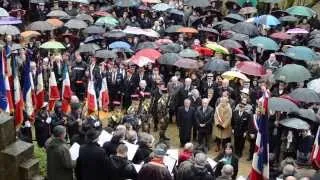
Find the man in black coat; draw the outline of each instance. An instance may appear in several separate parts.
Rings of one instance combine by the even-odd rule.
[[[205,98],[202,101],[202,106],[197,108],[195,115],[197,125],[198,129],[198,143],[201,145],[205,145],[208,149],[208,143],[212,126],[214,111],[212,107],[208,106],[209,102],[209,99]],[[206,142],[203,142],[204,141]]]
[[[86,84],[87,78],[86,74],[87,70],[87,65],[82,59],[79,52],[76,52],[75,55],[75,62],[71,67],[71,73],[70,80],[71,86],[73,91],[76,95],[81,101],[85,98],[84,97],[86,90]]]
[[[184,106],[179,107],[177,113],[177,124],[179,128],[179,134],[181,147],[183,147],[185,143],[190,142],[191,138],[191,130],[194,123],[193,121],[195,120],[195,108],[191,107],[190,108],[191,103],[190,99],[185,99],[184,102]]]
[[[51,134],[50,127],[51,129],[51,118],[48,111],[47,107],[48,103],[46,102],[45,102],[42,107],[37,113],[35,117],[35,121],[34,125],[35,127],[35,134],[37,142],[39,146],[40,147],[44,147],[45,143],[49,138]]]
[[[192,88],[191,86],[192,80],[190,78],[186,78],[185,81],[184,86],[180,88],[180,89],[177,94],[177,105],[179,106],[183,106],[184,102],[185,99],[188,98],[188,97],[191,93]]]
[[[200,90],[200,92],[202,96],[202,98],[208,98],[208,90],[211,89],[215,91],[217,91],[217,84],[218,83],[214,82],[214,77],[212,73],[208,73],[207,78],[206,80],[201,81]]]
[[[106,174],[105,169],[105,161],[106,155],[104,149],[100,147],[97,141],[100,133],[98,133],[95,129],[92,129],[88,130],[87,135],[88,143],[84,145],[81,146],[79,152],[79,156],[77,160],[76,169],[76,174],[77,180],[104,180],[106,179],[105,174]]]
[[[127,72],[126,76],[123,81],[122,89],[123,101],[123,106],[126,110],[131,104],[131,95],[134,94],[135,91],[137,87],[137,80],[133,73],[131,69],[128,69]]]
[[[108,86],[109,95],[110,99],[110,102],[117,101],[121,100],[120,99],[121,91],[119,91],[123,88],[121,88],[123,81],[123,76],[120,72],[119,74],[117,67],[113,66],[115,67],[111,67],[111,68],[106,74],[106,78]]]

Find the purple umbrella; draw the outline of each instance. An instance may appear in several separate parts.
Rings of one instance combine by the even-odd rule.
[[[301,28],[293,28],[295,29],[290,29],[285,33],[292,34],[306,34],[310,33],[306,30]]]
[[[16,18],[16,17],[9,16],[7,17],[1,17],[0,20],[0,25],[8,25],[21,24],[22,22],[21,20]]]

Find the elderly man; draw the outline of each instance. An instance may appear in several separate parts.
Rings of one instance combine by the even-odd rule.
[[[232,165],[227,164],[225,165],[224,165],[221,171],[221,176],[220,176],[215,180],[232,180],[232,178],[234,171],[234,167],[233,169]]]
[[[213,118],[214,114],[214,111],[212,107],[208,106],[209,102],[209,99],[205,98],[203,99],[202,100],[202,106],[198,107],[195,114],[196,123],[198,128],[198,142],[200,145],[204,145],[208,148],[210,146],[208,146],[210,134],[212,127]]]
[[[195,110],[194,108],[190,106],[191,102],[189,99],[185,99],[184,101],[184,105],[178,108],[177,115],[177,119],[176,117],[178,128],[179,126],[179,131],[180,143],[181,147],[183,147],[185,143],[189,142],[191,139],[191,130],[194,123],[195,115]]]
[[[182,106],[184,102],[185,99],[189,97],[188,96],[191,94],[192,86],[191,87],[192,80],[190,78],[186,78],[185,81],[184,86],[180,88],[179,92],[177,94],[177,102],[178,106]]]

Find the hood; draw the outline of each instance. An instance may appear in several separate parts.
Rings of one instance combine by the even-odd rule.
[[[120,169],[126,166],[128,163],[127,159],[125,159],[125,158],[113,155],[111,155],[110,158],[110,163],[114,168],[119,169]]]

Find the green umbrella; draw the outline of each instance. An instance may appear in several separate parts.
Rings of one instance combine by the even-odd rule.
[[[195,58],[199,56],[199,53],[197,51],[187,48],[188,49],[184,49],[178,54],[182,57],[189,58]]]
[[[50,41],[49,41],[41,45],[40,48],[47,49],[65,49],[64,45],[61,43],[54,40]]]
[[[161,64],[168,65],[174,65],[176,61],[179,61],[177,60],[182,59],[178,54],[174,53],[167,53],[163,54],[159,59],[159,63]]]
[[[261,36],[258,36],[249,40],[249,44],[252,46],[259,47],[266,50],[273,50],[275,51],[279,49],[279,45],[273,40],[269,38]]]
[[[246,3],[252,3],[250,4],[254,7],[256,7],[257,3],[257,0],[237,0],[238,4],[241,6],[242,6]]]
[[[236,22],[235,23],[244,21],[246,19],[244,17],[238,14],[229,14],[225,17],[223,18],[228,21],[228,20],[232,22]]]
[[[311,74],[310,74],[309,70],[304,67],[300,65],[294,64],[288,64],[278,69],[274,74],[274,79],[276,80],[283,81],[288,83],[293,82],[302,82],[311,78]]]
[[[318,58],[315,52],[311,49],[307,47],[303,46],[296,46],[294,47],[288,48],[285,53],[285,55],[295,60],[306,61],[314,61],[318,59]]]
[[[316,13],[316,12],[310,8],[303,6],[294,6],[289,8],[285,11],[292,15],[302,16],[311,17],[317,14]]]
[[[94,23],[97,25],[113,26],[117,26],[119,22],[118,20],[113,17],[109,16],[104,16],[106,17],[101,17]]]

